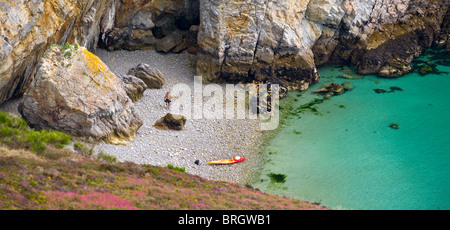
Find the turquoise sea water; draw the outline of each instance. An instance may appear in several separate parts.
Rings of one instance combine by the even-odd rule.
[[[334,82],[340,83],[351,81],[356,88],[316,105],[317,112],[308,111],[300,114],[301,118],[293,116],[269,144],[266,151],[267,161],[259,179],[252,185],[266,192],[316,202],[331,208],[346,209],[450,209],[450,77],[449,56],[435,50],[429,50],[423,56],[415,60],[412,65],[420,69],[425,63],[434,64],[440,73],[432,73],[424,76],[418,75],[418,70],[397,79],[384,79],[366,75],[363,79],[351,79],[337,78],[341,74],[351,72],[347,66],[328,66],[320,69],[321,81],[305,93],[293,92],[288,94],[295,99],[294,108],[321,96],[312,92],[322,86]],[[286,175],[284,183],[273,182],[269,177],[269,173]],[[388,93],[376,93],[373,89],[382,89],[389,91],[392,86],[399,87],[404,91],[396,90]],[[389,128],[390,123],[398,124],[398,129]]]

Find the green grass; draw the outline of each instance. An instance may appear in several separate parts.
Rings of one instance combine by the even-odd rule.
[[[60,49],[63,47],[57,44],[50,44],[48,48],[49,49],[53,49],[51,48],[58,47]]]
[[[184,173],[185,171],[185,167],[178,167],[171,165],[173,164],[168,164],[167,168],[168,167],[170,169],[175,171],[182,172]]]
[[[71,48],[71,45],[69,43],[65,43],[63,47],[62,46],[62,50],[64,50],[64,51]]]
[[[63,52],[63,56],[66,58],[68,58],[72,56],[72,53],[77,51],[79,47],[79,45],[75,43],[75,44],[66,43],[62,46],[57,44],[50,44],[48,48],[44,54],[44,57],[48,56],[47,55],[47,51],[55,47],[57,47]]]
[[[112,163],[117,162],[117,158],[114,156],[106,154],[102,152],[100,152],[98,156],[98,159],[103,160],[107,162],[108,162]]]
[[[79,153],[85,156],[92,156],[93,152],[93,149],[88,147],[87,147],[85,143],[79,142],[78,141],[74,143],[74,149]]]
[[[22,119],[18,117],[14,117],[0,110],[0,143],[12,148],[17,149],[15,148],[27,149],[32,151],[38,154],[46,154],[44,153],[49,145],[56,148],[62,148],[70,143],[71,143],[72,136],[68,134],[57,131],[51,130],[34,130],[28,128],[26,122]]]
[[[73,54],[69,51],[68,51],[64,53],[64,57],[66,58],[70,58],[72,55]]]

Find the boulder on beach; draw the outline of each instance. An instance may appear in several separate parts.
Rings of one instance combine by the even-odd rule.
[[[94,141],[102,141],[115,144],[124,144],[135,137],[137,130],[142,126],[143,122],[136,112],[133,104],[123,87],[121,82],[100,59],[83,47],[67,44],[63,47],[55,45],[51,46],[45,53],[40,62],[38,70],[30,86],[24,94],[19,106],[19,111],[30,126],[42,129],[53,129],[65,132]]]
[[[155,128],[167,130],[167,129],[178,130],[183,130],[187,120],[184,116],[168,113],[166,115],[157,121],[154,125]]]
[[[143,94],[147,86],[142,80],[138,78],[131,75],[118,75],[119,78],[129,98],[134,102],[138,100],[143,97]]]
[[[157,69],[150,68],[149,64],[145,64],[141,63],[128,71],[128,75],[131,75],[136,77],[144,81],[144,82],[147,86],[147,88],[154,89],[159,89],[163,86],[165,82],[164,75]]]

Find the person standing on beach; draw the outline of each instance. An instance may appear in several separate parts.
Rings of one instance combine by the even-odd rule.
[[[164,98],[164,101],[167,107],[169,107],[171,102],[171,97],[169,92],[167,92]]]

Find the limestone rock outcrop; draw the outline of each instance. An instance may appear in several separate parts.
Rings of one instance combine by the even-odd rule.
[[[450,2],[433,0],[428,1],[414,0],[378,0],[376,1],[344,1],[342,6],[347,12],[343,18],[340,28],[332,33],[322,34],[313,48],[315,55],[316,64],[335,63],[348,63],[354,65],[359,74],[378,74],[384,77],[399,77],[411,70],[409,65],[414,57],[419,56],[424,48],[428,48],[436,41],[441,31],[441,25],[445,15],[449,8]]]
[[[441,34],[440,39],[438,43],[439,44],[445,47],[446,51],[450,54],[450,8],[448,9],[443,21]]]
[[[126,92],[128,96],[132,101],[133,102],[135,102],[142,98],[145,90],[148,86],[142,80],[134,76],[130,75],[120,75],[116,76],[121,80],[122,85]]]
[[[198,58],[196,72],[205,79],[212,82],[220,80],[233,81],[251,81],[255,79],[259,81],[278,79],[289,85],[299,88],[306,84],[316,83],[319,78],[314,62],[314,56],[311,50],[313,44],[310,37],[318,34],[313,30],[305,30],[305,27],[311,28],[304,17],[306,12],[308,1],[283,1],[279,0],[271,1],[254,0],[250,1],[222,1],[215,0],[211,1],[200,1],[201,23],[198,38]]]
[[[154,89],[159,89],[163,86],[165,82],[164,75],[157,69],[152,68],[147,64],[140,63],[135,67],[131,69],[128,71],[128,75],[131,75],[136,77],[140,79],[146,84],[147,88]]]
[[[184,33],[182,39],[173,50],[180,52],[186,49],[196,50],[196,29],[189,33],[191,25],[198,25],[199,15],[198,6],[200,0],[176,0],[172,1],[160,0],[149,1],[145,0],[75,0],[57,1],[53,0],[37,1],[7,1],[0,1],[0,104],[15,96],[20,96],[29,85],[37,70],[36,67],[44,52],[51,44],[77,43],[91,51],[95,50],[98,44],[103,48],[116,49],[145,49],[154,47],[157,42],[169,33],[176,31],[189,31]]]
[[[198,39],[198,51],[197,74],[210,81],[226,80],[230,81],[263,80],[277,78],[296,88],[302,88],[317,81],[319,77],[315,67],[329,63],[342,63],[353,64],[360,74],[379,73],[386,77],[397,77],[409,71],[408,64],[426,48],[432,45],[441,30],[441,25],[448,10],[450,2],[434,0],[425,1],[417,0],[302,0],[294,1],[274,0],[270,1],[256,0],[247,1],[233,0],[228,1],[212,0],[205,0],[200,2],[201,21]]]
[[[100,31],[99,22],[107,8],[110,7],[110,0],[104,0],[97,1],[87,0],[78,0],[56,1],[49,0],[43,1],[0,1],[0,103],[4,102],[11,97],[22,94],[30,83],[37,70],[36,66],[39,62],[44,52],[50,44],[55,44],[64,45],[67,41],[71,43],[77,43],[91,50],[96,46]]]
[[[167,113],[166,115],[157,121],[155,122],[154,127],[159,129],[168,130],[168,129],[175,130],[184,130],[185,125],[187,120],[184,116],[175,114]]]
[[[120,49],[132,50],[154,48],[162,52],[169,52],[173,50],[180,52],[192,46],[196,46],[196,31],[190,31],[191,26],[199,24],[199,0],[174,0],[170,1],[162,0],[155,0],[151,1],[145,0],[109,0],[113,3],[108,14],[109,17],[105,17],[102,24],[100,39],[100,45],[104,48],[111,50]],[[194,33],[194,40],[191,38]]]
[[[19,111],[29,124],[33,127],[44,129],[53,129],[63,131],[77,136],[84,137],[94,141],[102,141],[115,144],[124,144],[135,137],[135,133],[141,126],[143,122],[137,114],[130,99],[120,81],[100,59],[83,47],[76,45],[65,45],[64,47],[58,46],[52,46],[45,52],[44,57],[40,62],[36,75],[29,88],[24,94],[19,107]]]

